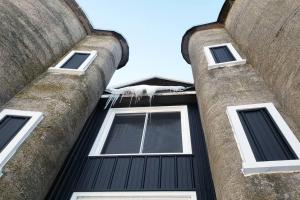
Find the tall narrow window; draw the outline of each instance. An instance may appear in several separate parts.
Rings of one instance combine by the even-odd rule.
[[[16,110],[4,109],[0,114],[0,174],[3,167],[13,155],[24,141],[43,118],[43,114],[39,112],[24,111]]]
[[[294,160],[298,158],[284,137],[281,131],[266,108],[259,108],[255,109],[245,110],[238,111],[238,114],[250,145],[255,157],[257,161],[265,161],[288,160]]]
[[[189,130],[187,110],[185,106],[168,106],[170,107],[132,108],[111,108],[106,118],[90,153],[90,156],[118,154],[171,154],[176,153],[180,154],[185,153],[191,153],[191,148]]]
[[[97,53],[96,51],[73,51],[70,53],[64,58],[54,67],[49,68],[49,71],[53,72],[62,73],[76,74],[79,75],[83,74],[96,57]]]
[[[205,46],[204,48],[204,52],[207,59],[208,65],[208,70],[223,67],[246,64],[246,60],[241,58],[239,54],[232,45],[231,43],[223,43],[225,44],[220,44],[209,46]]]
[[[257,104],[238,106],[231,106],[227,108],[227,113],[234,131],[235,137],[238,144],[243,161],[243,171],[245,175],[264,172],[291,171],[300,170],[300,162],[299,158],[300,154],[300,143],[290,129],[272,103],[265,103],[263,104]]]
[[[30,119],[30,117],[26,117],[18,116],[6,115],[0,122],[0,152],[2,151],[11,140],[12,138],[16,136],[16,135],[24,126]]]

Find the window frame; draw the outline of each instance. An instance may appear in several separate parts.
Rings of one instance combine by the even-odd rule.
[[[110,108],[105,118],[99,131],[92,147],[89,154],[90,157],[95,156],[117,156],[140,155],[173,155],[192,154],[191,140],[190,135],[190,131],[188,113],[187,106],[157,106],[155,107],[141,107],[119,108]],[[179,153],[141,153],[119,154],[100,154],[104,146],[110,130],[112,124],[115,116],[118,114],[146,113],[165,113],[167,112],[180,112],[181,120],[181,132],[182,144],[183,152]]]
[[[242,171],[245,176],[254,174],[265,173],[285,172],[289,172],[300,171],[300,144],[297,138],[277,110],[273,103],[263,103],[259,104],[253,104],[234,106],[228,106],[226,111],[231,125],[238,148],[243,162],[242,165]],[[260,162],[256,161],[254,154],[252,150],[241,122],[237,112],[243,110],[257,109],[258,108],[266,108],[282,133],[283,136],[286,140],[297,156],[299,158],[296,160],[290,160],[268,161],[262,161]]]
[[[208,70],[215,69],[215,68],[228,67],[238,65],[246,64],[246,59],[243,59],[236,50],[231,43],[224,43],[220,44],[213,45],[207,46],[205,46],[204,49],[205,56],[207,60],[208,64]],[[216,63],[214,58],[210,50],[212,48],[219,47],[223,47],[221,46],[226,46],[229,50],[235,59],[234,61],[224,62],[220,63]]]
[[[63,73],[75,75],[80,75],[84,74],[84,73],[97,56],[97,51],[94,50],[90,51],[85,51],[73,50],[64,57],[58,64],[53,67],[50,67],[47,71],[59,73]],[[60,68],[75,54],[77,53],[88,54],[90,54],[87,58],[78,68],[79,69],[76,69]]]
[[[163,198],[167,197],[170,198],[172,197],[177,199],[178,198],[190,198],[190,200],[197,200],[197,196],[195,191],[151,191],[149,192],[73,192],[72,196],[71,196],[70,200],[73,200],[84,199],[84,198],[88,199],[91,197],[104,197],[107,199],[111,198],[114,199],[117,197],[121,198],[124,197],[133,198],[131,197],[148,198],[154,197],[159,198]]]
[[[0,176],[2,176],[2,170],[5,165],[9,160],[16,152],[18,149],[26,139],[41,121],[42,121],[43,117],[43,113],[39,112],[31,111],[26,111],[10,109],[4,109],[4,110],[0,112],[0,121],[7,116],[15,116],[26,117],[30,117],[30,118],[27,122],[18,132],[4,148],[0,153]]]

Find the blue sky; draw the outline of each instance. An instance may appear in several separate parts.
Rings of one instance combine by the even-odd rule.
[[[126,39],[130,48],[130,54],[129,61],[125,67],[115,72],[109,86],[111,87],[136,80],[156,75],[169,78],[178,79],[185,81],[193,81],[191,67],[183,59],[181,53],[181,41],[182,37],[187,30],[193,26],[216,21],[224,0],[77,0],[77,1],[89,18],[94,27],[98,29],[114,30],[122,34]]]

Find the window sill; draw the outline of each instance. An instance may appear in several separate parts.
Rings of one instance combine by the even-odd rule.
[[[65,74],[72,75],[76,75],[80,76],[85,74],[85,70],[68,69],[59,68],[51,67],[50,67],[48,70],[48,72],[54,73]]]
[[[127,192],[74,192],[72,195],[71,200],[76,200],[83,199],[81,200],[96,199],[126,199],[130,199],[134,200],[143,199],[147,200],[147,199],[151,200],[152,199],[165,199],[192,200],[197,200],[197,197],[196,192],[192,191],[146,191],[148,192],[142,191],[131,192],[125,191]]]
[[[300,170],[300,160],[283,160],[285,161],[279,160],[281,161],[267,161],[261,162],[247,163],[243,163],[242,171],[245,176],[247,176],[264,173],[286,173],[299,172]]]
[[[123,157],[134,156],[172,156],[172,155],[174,156],[179,155],[177,156],[192,155],[194,154],[190,153],[143,153],[139,154],[137,153],[134,153],[130,154],[89,154],[89,157],[120,157],[125,156]]]
[[[208,70],[210,70],[218,68],[231,67],[233,66],[246,64],[246,59],[241,59],[243,60],[240,60],[228,62],[213,64],[209,64],[208,66]]]

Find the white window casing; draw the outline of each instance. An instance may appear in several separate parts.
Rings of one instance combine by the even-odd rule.
[[[259,104],[254,104],[234,106],[227,106],[227,115],[229,119],[234,135],[237,144],[242,160],[242,171],[245,176],[254,174],[265,173],[285,172],[289,172],[300,171],[300,160],[289,160],[267,161],[262,161],[258,162],[256,160],[245,132],[237,112],[243,110],[247,110],[259,108],[266,108],[282,133],[286,140],[299,159],[300,157],[300,144],[298,140],[292,131],[282,117],[273,104],[274,103],[263,103]]]
[[[228,67],[237,65],[241,65],[246,63],[246,59],[243,59],[236,50],[231,43],[223,43],[221,44],[213,45],[209,46],[205,46],[204,49],[205,56],[207,60],[208,64],[208,70],[215,69],[215,68]],[[227,62],[217,63],[216,63],[210,50],[210,48],[218,47],[222,47],[220,46],[227,46],[229,50],[232,53],[233,57],[237,60]]]
[[[97,51],[93,50],[94,51],[81,51],[76,50],[72,51],[63,58],[58,64],[53,67],[51,67],[47,70],[50,72],[58,73],[62,73],[74,75],[83,75],[84,73],[97,56]],[[60,68],[75,54],[77,53],[90,54],[86,60],[77,68],[79,69],[76,69]]]
[[[119,108],[110,108],[102,125],[89,154],[89,156],[108,156],[115,155],[113,156],[122,155],[142,155],[177,154],[192,154],[192,151],[190,135],[189,120],[188,115],[187,106],[158,106],[156,107],[141,107]],[[181,118],[181,130],[183,153],[151,153],[115,154],[100,154],[103,148],[115,116],[117,114],[121,114],[144,113],[163,113],[166,112],[180,112]]]
[[[25,124],[11,140],[6,146],[0,153],[0,177],[2,174],[2,169],[9,160],[15,153],[22,144],[35,128],[42,120],[43,119],[43,115],[41,112],[25,111],[8,109],[4,109],[0,114],[0,122],[4,117],[9,116],[13,116],[30,117],[29,121]]]
[[[157,192],[152,191],[154,192],[74,192],[70,200],[98,200],[103,199],[108,200],[110,199],[114,200],[118,199],[131,200],[184,200],[197,200],[196,192],[192,191],[172,191],[168,192],[162,191]]]

